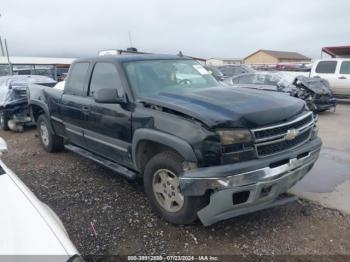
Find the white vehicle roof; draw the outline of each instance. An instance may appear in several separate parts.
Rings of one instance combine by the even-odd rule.
[[[332,61],[330,60],[339,61],[350,61],[350,58],[342,58],[338,57],[340,58],[327,58],[319,59],[315,60],[314,64],[315,64],[321,61]]]
[[[55,214],[46,205],[39,201],[36,197],[12,171],[6,167],[0,159],[0,164],[2,169],[0,173],[0,208],[1,212],[0,221],[1,228],[0,239],[0,255],[55,255],[58,257],[53,257],[53,261],[66,261],[72,256],[78,254],[78,252],[68,237],[63,225]],[[0,137],[0,144],[4,142]],[[0,150],[4,147],[0,145]]]

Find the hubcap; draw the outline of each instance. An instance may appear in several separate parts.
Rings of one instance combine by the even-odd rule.
[[[179,184],[179,180],[177,176],[171,171],[166,169],[157,170],[153,177],[153,181],[152,185],[154,194],[157,201],[167,212],[176,212],[180,210],[183,206],[184,202],[184,196],[180,192]]]
[[[40,132],[42,141],[45,146],[48,146],[49,142],[49,136],[47,127],[45,123],[43,122],[41,122],[40,127]]]

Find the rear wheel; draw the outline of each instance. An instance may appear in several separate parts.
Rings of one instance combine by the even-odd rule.
[[[197,212],[207,204],[207,196],[195,197],[185,196],[180,193],[179,176],[183,171],[182,165],[183,159],[177,154],[171,151],[167,151],[155,155],[146,165],[144,175],[144,185],[146,194],[150,202],[152,208],[157,215],[174,224],[189,224],[193,222],[197,219]]]
[[[1,111],[0,114],[0,128],[6,131],[9,130],[8,121],[8,117],[6,112],[5,111]]]
[[[41,144],[47,152],[56,152],[62,150],[64,146],[64,142],[63,138],[58,136],[53,133],[49,127],[48,121],[45,115],[40,115],[37,122],[37,127]]]

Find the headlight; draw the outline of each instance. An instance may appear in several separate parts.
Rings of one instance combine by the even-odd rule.
[[[218,136],[219,134],[220,140],[222,145],[227,145],[241,143],[246,143],[251,141],[252,140],[251,133],[250,134],[249,130],[243,129],[233,129],[235,130],[229,129],[231,130],[217,130]]]

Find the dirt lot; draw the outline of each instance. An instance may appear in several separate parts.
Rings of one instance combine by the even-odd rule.
[[[47,154],[40,145],[34,129],[28,129],[24,133],[0,132],[0,136],[8,142],[9,152],[4,158],[4,162],[14,171],[41,200],[49,205],[61,218],[72,240],[82,254],[131,254],[135,255],[154,254],[253,254],[257,255],[288,254],[321,254],[326,255],[345,254],[350,255],[350,216],[304,201],[231,219],[206,228],[199,224],[188,226],[173,226],[157,218],[151,211],[140,182],[129,182],[116,174],[92,162],[69,152]],[[342,122],[341,118],[347,119],[349,115],[337,114],[333,120]],[[320,117],[321,124],[324,118],[334,117],[328,113]],[[95,225],[97,236],[92,232],[91,223]]]

